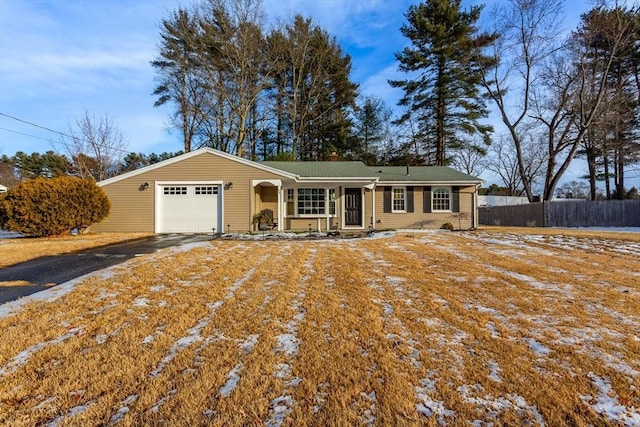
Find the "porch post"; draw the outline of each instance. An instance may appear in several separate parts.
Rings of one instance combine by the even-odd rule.
[[[282,199],[282,185],[278,185],[277,188],[278,210],[277,214],[278,222],[278,231],[282,231],[284,216],[283,218]]]
[[[372,204],[371,223],[371,227],[372,227],[371,231],[375,230],[376,226],[375,209],[376,189],[375,184],[374,186],[371,191],[372,191]]]

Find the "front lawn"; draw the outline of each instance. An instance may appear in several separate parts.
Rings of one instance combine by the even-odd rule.
[[[474,232],[407,232],[353,240],[291,241],[209,241],[141,256],[77,283],[73,291],[53,301],[33,302],[0,319],[0,425],[105,425],[120,422],[124,425],[436,425],[637,425],[640,421],[640,242],[623,238],[487,230]]]

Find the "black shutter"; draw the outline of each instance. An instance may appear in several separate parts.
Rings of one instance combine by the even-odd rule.
[[[383,212],[386,213],[391,213],[391,187],[384,187],[383,200]]]
[[[460,198],[459,187],[457,186],[453,186],[452,189],[452,212],[459,212],[460,210]]]
[[[406,210],[409,214],[410,213],[414,212],[414,187],[412,186],[407,186],[406,189],[406,201],[407,203]]]
[[[431,186],[425,186],[423,190],[423,213],[431,213]]]

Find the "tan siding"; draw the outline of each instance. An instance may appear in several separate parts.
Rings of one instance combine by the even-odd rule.
[[[426,228],[427,229],[436,229],[441,227],[443,223],[450,222],[457,230],[458,226],[458,219],[453,217],[454,213],[423,213],[423,187],[418,186],[414,186],[414,213],[384,213],[383,196],[384,187],[377,187],[375,192],[376,202],[376,229]],[[461,229],[467,229],[472,227],[472,220],[471,211],[473,194],[475,193],[475,187],[472,186],[468,187],[464,187],[460,189],[460,212],[467,212],[468,218],[461,221]]]
[[[199,155],[119,181],[106,185],[102,187],[110,199],[112,206],[110,214],[102,223],[92,226],[92,231],[101,232],[155,232],[155,181],[217,181],[232,182],[234,187],[224,192],[224,220],[223,227],[226,232],[228,224],[230,231],[249,231],[252,226],[252,200],[253,194],[252,179],[279,179],[281,176],[208,153]],[[139,192],[138,187],[145,182],[149,182],[149,189]]]
[[[368,229],[371,225],[373,215],[374,193],[373,191],[365,189],[364,196],[364,219],[363,228]]]
[[[261,203],[258,210],[267,209],[271,209],[274,213],[274,215],[277,215],[278,199],[278,191],[277,187],[273,186],[263,186],[261,189]]]
[[[310,226],[313,231],[317,231],[318,225],[318,217],[311,218],[285,218],[285,229],[292,231],[308,231]],[[320,217],[320,228],[323,232],[327,230],[327,222],[326,217]],[[331,225],[331,219],[330,222]]]

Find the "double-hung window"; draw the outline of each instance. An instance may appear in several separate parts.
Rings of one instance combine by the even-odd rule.
[[[322,215],[325,213],[326,189],[322,188],[300,188],[297,192],[297,215]]]
[[[392,187],[392,212],[406,212],[406,187]]]
[[[336,215],[336,188],[300,188],[296,189],[286,189],[286,214],[290,217],[314,215],[324,215],[328,213],[331,217]]]
[[[451,189],[447,187],[440,187],[434,189],[432,195],[432,211],[451,211]]]

